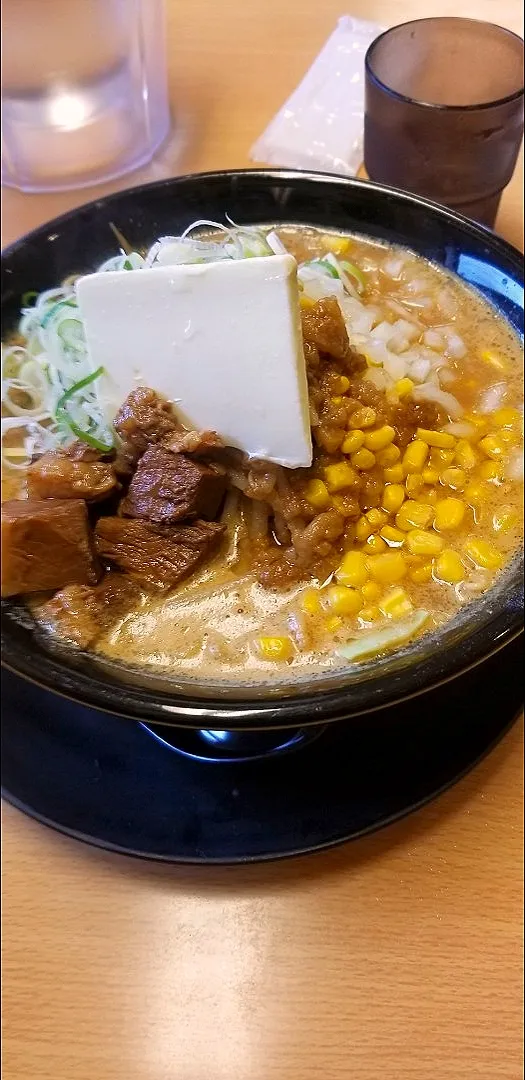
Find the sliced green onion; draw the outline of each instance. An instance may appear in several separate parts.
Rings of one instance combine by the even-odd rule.
[[[380,630],[361,635],[348,644],[337,649],[336,655],[351,662],[374,656],[384,651],[404,644],[412,638],[427,622],[429,618],[429,613],[421,608],[405,619],[397,622],[393,625]]]
[[[40,324],[42,328],[45,328],[57,310],[64,306],[73,307],[77,307],[75,300],[71,299],[69,300],[62,300],[52,305],[50,309],[46,313]]]
[[[343,285],[344,289],[355,298],[358,299],[358,292],[353,282],[344,270],[342,265],[337,258],[331,251],[326,255],[325,260],[336,270],[337,276]]]
[[[110,452],[114,447],[113,439],[109,445],[92,436],[73,421],[66,409],[67,402],[71,400],[78,392],[82,390],[104,374],[104,367],[99,367],[98,369],[76,383],[65,392],[57,403],[55,415],[57,421],[65,423],[76,437],[85,442],[92,447],[102,452]]]
[[[68,318],[61,321],[57,328],[57,334],[65,346],[76,347],[79,343],[83,344],[83,326],[79,319]]]
[[[252,228],[241,227],[237,227],[236,235],[241,247],[242,253],[245,258],[262,257],[274,254],[262,230],[256,227]]]
[[[123,269],[127,271],[129,271],[133,270],[133,267],[129,259],[126,259],[123,265]]]
[[[33,305],[36,298],[37,298],[38,294],[36,291],[32,290],[24,293],[22,297],[21,304],[23,308],[25,308]]]
[[[67,419],[66,422],[72,433],[80,440],[84,442],[91,447],[103,453],[110,453],[114,448],[114,442],[106,444],[92,436],[84,430],[72,420]]]
[[[326,258],[323,259],[317,259],[313,261],[310,265],[322,267],[332,278],[337,279],[340,277],[337,268]]]
[[[189,225],[177,239],[185,239],[197,228],[202,229],[204,227],[222,232],[229,236],[231,235],[231,229],[218,222],[207,219],[199,219]]]
[[[362,294],[366,288],[366,280],[360,269],[354,264],[346,260],[341,261],[342,268],[356,281],[359,293]]]

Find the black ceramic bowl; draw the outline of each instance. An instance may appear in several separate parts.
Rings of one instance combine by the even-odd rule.
[[[109,222],[113,222],[135,247],[147,247],[158,236],[179,232],[196,218],[223,220],[226,213],[239,223],[298,223],[348,231],[404,245],[452,271],[483,294],[506,317],[518,334],[523,334],[523,275],[521,254],[487,230],[423,199],[370,183],[324,175],[278,170],[253,170],[188,176],[136,188],[90,203],[38,229],[8,248],[2,255],[2,310],[4,334],[17,320],[23,292],[51,287],[70,274],[91,271],[116,250]],[[236,729],[302,727],[374,710],[434,688],[487,658],[521,632],[523,601],[522,557],[518,555],[502,574],[494,588],[435,633],[384,659],[359,666],[357,671],[269,689],[194,683],[133,670],[55,645],[38,632],[25,611],[14,603],[2,602],[2,662],[15,673],[57,693],[102,710],[137,719],[195,728]]]

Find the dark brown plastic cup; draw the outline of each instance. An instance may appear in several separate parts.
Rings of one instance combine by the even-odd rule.
[[[413,21],[391,28],[377,38],[368,49],[365,61],[365,95],[364,156],[368,178],[430,198],[486,225],[493,226],[502,192],[512,177],[523,134],[523,72],[524,42],[518,35],[491,23],[461,18],[438,17]]]

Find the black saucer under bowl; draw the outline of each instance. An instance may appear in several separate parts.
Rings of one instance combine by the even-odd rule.
[[[522,703],[522,641],[520,637],[483,664],[437,690],[376,713],[329,725],[317,738],[286,752],[237,763],[192,760],[171,748],[170,741],[183,750],[188,731],[156,727],[154,737],[143,725],[79,706],[5,672],[4,679],[2,738],[2,793],[9,802],[38,820],[80,840],[117,852],[171,862],[228,863],[264,860],[315,851],[369,833],[415,810],[452,784],[490,750],[516,719]]]
[[[516,638],[523,626],[523,562],[518,552],[490,589],[451,620],[402,649],[374,661],[328,672],[324,678],[269,687],[201,683],[157,670],[137,670],[58,645],[56,639],[39,631],[23,606],[11,600],[2,600],[2,662],[7,670],[4,677],[3,778],[5,797],[32,815],[72,835],[113,850],[167,860],[217,862],[270,858],[320,848],[371,830],[417,807],[454,781],[498,739],[519,710],[521,695]],[[521,254],[488,230],[424,199],[368,182],[320,174],[271,169],[235,171],[181,177],[99,198],[28,234],[2,253],[2,315],[5,332],[17,326],[23,293],[52,287],[73,273],[91,272],[115,252],[114,224],[136,249],[148,247],[157,237],[181,231],[198,218],[254,224],[294,223],[366,235],[378,241],[404,245],[453,273],[484,296],[518,334],[523,334],[523,268]]]

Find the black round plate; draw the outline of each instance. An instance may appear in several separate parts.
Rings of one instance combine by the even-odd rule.
[[[522,639],[517,640],[481,666],[437,690],[381,712],[329,726],[317,740],[292,753],[236,765],[193,761],[161,744],[139,724],[82,707],[44,691],[6,672],[3,678],[2,779],[4,797],[26,813],[78,839],[121,853],[174,862],[229,863],[268,859],[314,851],[368,833],[416,809],[457,780],[497,742],[518,715],[522,698]]]

